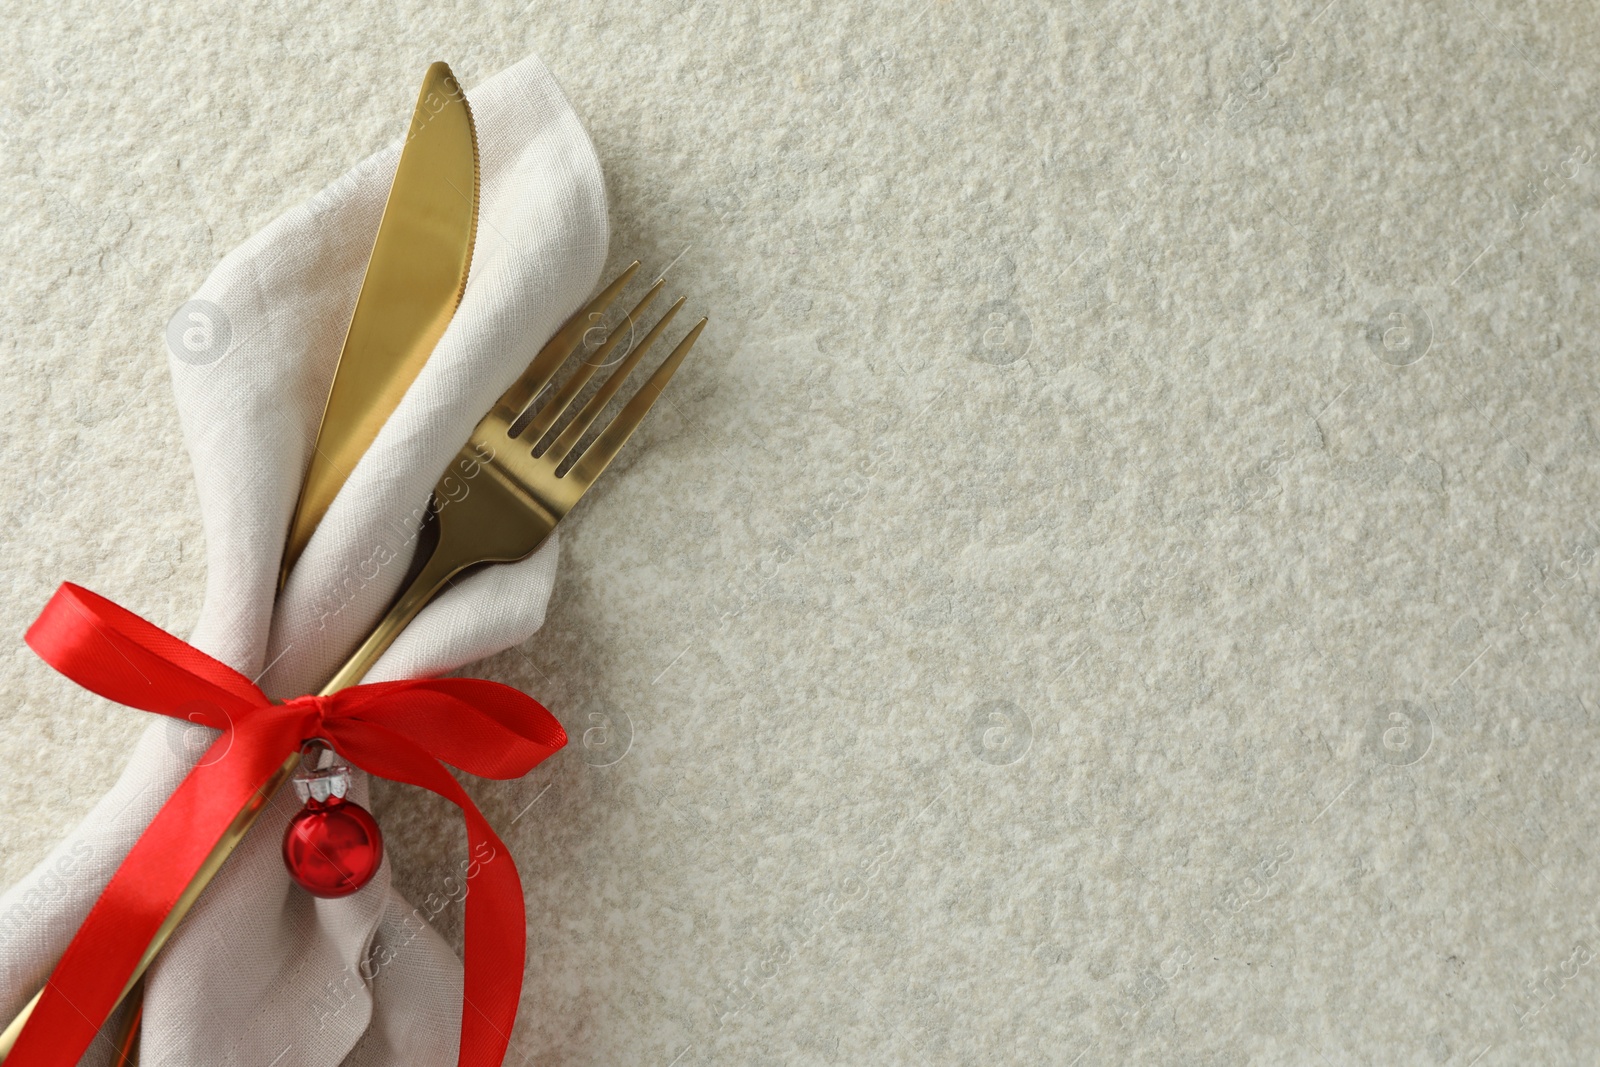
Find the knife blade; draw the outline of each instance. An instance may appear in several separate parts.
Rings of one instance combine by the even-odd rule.
[[[447,326],[465,290],[476,235],[479,165],[474,122],[465,94],[446,63],[435,62],[424,78],[325,406],[325,410],[287,536],[279,581],[280,589],[332,501],[424,365]]]

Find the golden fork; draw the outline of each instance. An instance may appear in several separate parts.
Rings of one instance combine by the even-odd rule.
[[[549,447],[539,448],[662,289],[665,281],[659,279],[591,356],[583,360],[543,406],[536,403],[640,266],[637,260],[558,331],[479,423],[435,489],[438,537],[430,556],[370,635],[320,693],[324,696],[357,683],[414,617],[460,572],[481,563],[518,561],[532,554],[604,471],[642,421],[705,327],[705,317],[694,325],[641,388],[589,444],[578,447],[588,431],[683,305],[683,297],[675,302],[561,430]],[[236,817],[168,915],[127,982],[118,1004],[139,984],[142,975],[271,798],[299,768],[301,757],[297,750]],[[38,1000],[37,994],[0,1035],[1,1064]],[[123,1057],[137,1032],[136,1017],[131,1032],[117,1043]],[[466,489],[456,470],[473,471]]]

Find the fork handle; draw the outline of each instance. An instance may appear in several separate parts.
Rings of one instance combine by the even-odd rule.
[[[445,584],[467,566],[445,551],[442,541],[364,643],[350,657],[320,693],[323,697],[358,683],[399,634]],[[141,958],[118,999],[118,1005],[138,986],[145,972],[203,892],[275,794],[286,784],[301,761],[297,750],[285,762],[234,819],[167,916]],[[37,994],[0,1034],[0,1065],[2,1065],[41,996]]]
[[[427,561],[360,647],[354,652],[321,692],[325,696],[359,682],[411,621],[437,594],[451,578],[465,569],[466,565],[447,553],[441,537],[441,543],[435,547]]]

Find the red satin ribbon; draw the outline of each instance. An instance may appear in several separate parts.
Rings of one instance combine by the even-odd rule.
[[[510,779],[524,774],[567,742],[563,728],[539,703],[513,688],[479,679],[441,679],[358,685],[327,697],[305,696],[275,705],[246,677],[99,595],[69,583],[61,586],[26,635],[27,643],[52,667],[85,688],[122,705],[209,725],[223,732],[137,841],[66,950],[8,1059],[7,1067],[71,1067],[78,1062],[108,1015],[145,947],[235,815],[306,739],[326,737],[348,761],[376,775],[430,789],[462,809],[472,856],[487,855],[466,898],[464,996],[459,1064],[463,1067],[497,1067],[503,1060],[519,1002],[525,957],[525,913],[520,881],[509,852],[441,761],[482,777]]]

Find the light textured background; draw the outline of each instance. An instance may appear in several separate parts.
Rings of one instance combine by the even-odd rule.
[[[524,1011],[508,1063],[639,1064],[1593,1063],[1600,1047],[1595,748],[1600,722],[1600,405],[1596,100],[1600,14],[1584,3],[1065,3],[736,4],[396,3],[11,4],[1,25],[0,130],[5,566],[0,878],[16,879],[115,777],[139,717],[76,692],[25,651],[19,635],[60,579],[79,581],[182,633],[201,601],[203,538],[166,378],[163,325],[224,252],[396,135],[427,61],[447,58],[469,86],[533,50],[544,57],[594,135],[611,186],[614,266],[637,256],[714,323],[643,435],[566,526],[557,592],[541,635],[478,669],[543,698],[574,743],[523,783],[471,785],[524,868],[532,932]],[[446,805],[392,787],[377,792],[401,886],[416,900],[440,889],[465,847]]]

